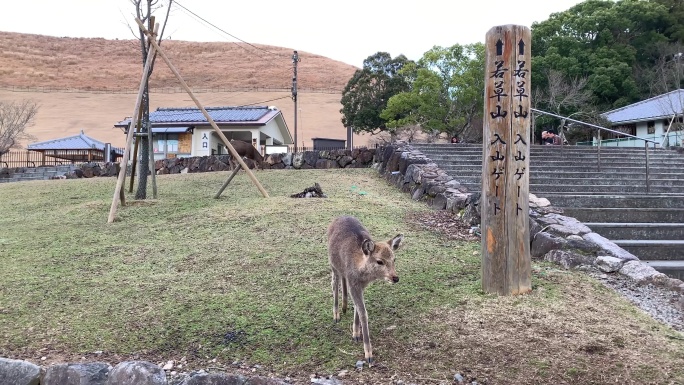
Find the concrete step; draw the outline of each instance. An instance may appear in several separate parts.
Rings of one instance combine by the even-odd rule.
[[[680,208],[684,209],[684,195],[672,196],[642,195],[602,195],[562,194],[548,194],[543,196],[548,199],[553,205],[558,207],[613,208]]]
[[[595,232],[609,239],[631,239],[654,240],[684,240],[684,223],[605,223],[585,222],[585,224]]]
[[[542,197],[546,195],[565,193],[606,194],[631,194],[642,195],[647,193],[645,183],[641,185],[636,184],[632,185],[580,185],[558,184],[534,184],[530,183],[529,188],[530,192]],[[682,187],[662,186],[650,186],[648,193],[655,194],[670,194],[677,195],[682,193]],[[464,181],[460,184],[472,191],[481,191],[481,184],[477,182]]]
[[[538,172],[558,174],[568,172],[597,173],[637,173],[641,174],[645,173],[645,167],[618,166],[602,165],[600,171],[597,165],[589,166],[583,164],[573,165],[560,165],[552,166],[545,164],[541,165],[535,164],[530,164],[530,170],[533,172],[540,171]],[[478,170],[482,171],[482,164],[474,162],[466,163],[448,163],[441,164],[437,163],[443,171],[457,173],[461,170],[472,171]],[[651,173],[658,174],[670,174],[676,177],[680,176],[682,172],[672,172],[672,168],[659,168],[651,167],[649,170],[649,176]]]
[[[644,223],[684,223],[684,208],[579,208],[571,207],[569,208],[564,208],[564,215],[573,217],[584,223],[589,222],[598,223],[596,222],[613,223],[635,223],[639,222]]]
[[[684,280],[684,260],[640,260],[645,264],[652,267],[658,271],[669,276],[677,279]]]
[[[618,172],[559,172],[550,170],[546,171],[535,170],[531,170],[531,177],[548,179],[559,178],[571,178],[578,179],[595,178],[603,180],[630,180],[645,183],[646,177],[644,172],[639,173],[635,172],[630,173]],[[464,168],[450,173],[450,169],[441,168],[455,178],[476,177],[481,177],[482,173],[481,167],[475,167],[473,168]],[[667,173],[649,173],[650,180],[684,180],[684,173],[675,174]]]
[[[588,162],[597,162],[599,157],[595,154],[554,154],[530,153],[530,161],[567,161],[574,160]],[[423,152],[427,157],[436,162],[453,159],[472,160],[482,161],[482,153],[470,152],[463,153],[455,152],[451,153],[447,152]],[[646,161],[645,156],[617,154],[602,155],[600,159],[602,163],[618,162],[625,163],[628,161],[645,165]],[[680,156],[660,155],[649,156],[649,164],[660,163],[684,164],[684,158]]]
[[[590,188],[593,186],[637,186],[645,189],[646,183],[646,179],[593,178],[567,178],[562,174],[552,176],[548,175],[543,176],[533,173],[529,181],[530,185],[557,185],[580,186],[586,186]],[[684,178],[680,179],[651,179],[649,182],[651,188],[670,187],[679,187],[684,193]],[[459,181],[469,183],[481,183],[481,175],[460,176],[452,175]]]
[[[684,240],[610,240],[620,247],[644,260],[684,260]]]

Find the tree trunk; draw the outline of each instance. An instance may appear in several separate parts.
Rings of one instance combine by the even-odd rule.
[[[145,133],[139,138],[140,142],[138,168],[139,166],[138,175],[138,187],[135,196],[136,200],[142,199],[146,199],[147,195],[147,184],[149,168],[150,144],[146,135],[150,128],[149,115],[149,92],[148,83],[146,83],[144,93],[143,91],[142,107],[143,111],[141,129],[141,134]]]

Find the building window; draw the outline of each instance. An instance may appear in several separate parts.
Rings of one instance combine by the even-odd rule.
[[[647,124],[647,134],[655,134],[655,121],[648,121]]]
[[[178,134],[161,134],[159,138],[158,138],[153,141],[154,153],[177,153],[179,148]]]

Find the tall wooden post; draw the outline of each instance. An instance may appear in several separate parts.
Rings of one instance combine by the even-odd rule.
[[[515,25],[495,26],[486,33],[485,104],[483,135],[483,157],[481,215],[483,257],[482,262],[482,285],[485,292],[503,295],[520,294],[531,290],[530,248],[529,233],[529,190],[530,100],[530,31],[527,27]]]

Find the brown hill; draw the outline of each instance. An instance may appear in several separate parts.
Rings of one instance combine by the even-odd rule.
[[[142,62],[138,40],[107,40],[99,38],[64,38],[26,34],[0,32],[0,100],[14,100],[33,99],[41,106],[35,124],[27,130],[39,140],[47,140],[84,131],[97,139],[123,146],[124,139],[121,132],[112,128],[115,122],[131,115],[142,71]],[[274,105],[283,111],[290,130],[294,130],[294,106],[289,94],[292,82],[292,49],[272,46],[229,43],[207,43],[166,40],[162,43],[162,48],[191,88],[198,93],[198,99],[206,106],[257,104]],[[345,138],[345,130],[340,121],[341,93],[356,67],[318,55],[299,51],[301,60],[298,66],[299,107],[298,135],[300,144],[311,145],[311,137]],[[193,106],[192,100],[180,89],[178,81],[162,60],[158,57],[151,81],[151,108]],[[367,137],[356,136],[355,145],[366,144]]]

